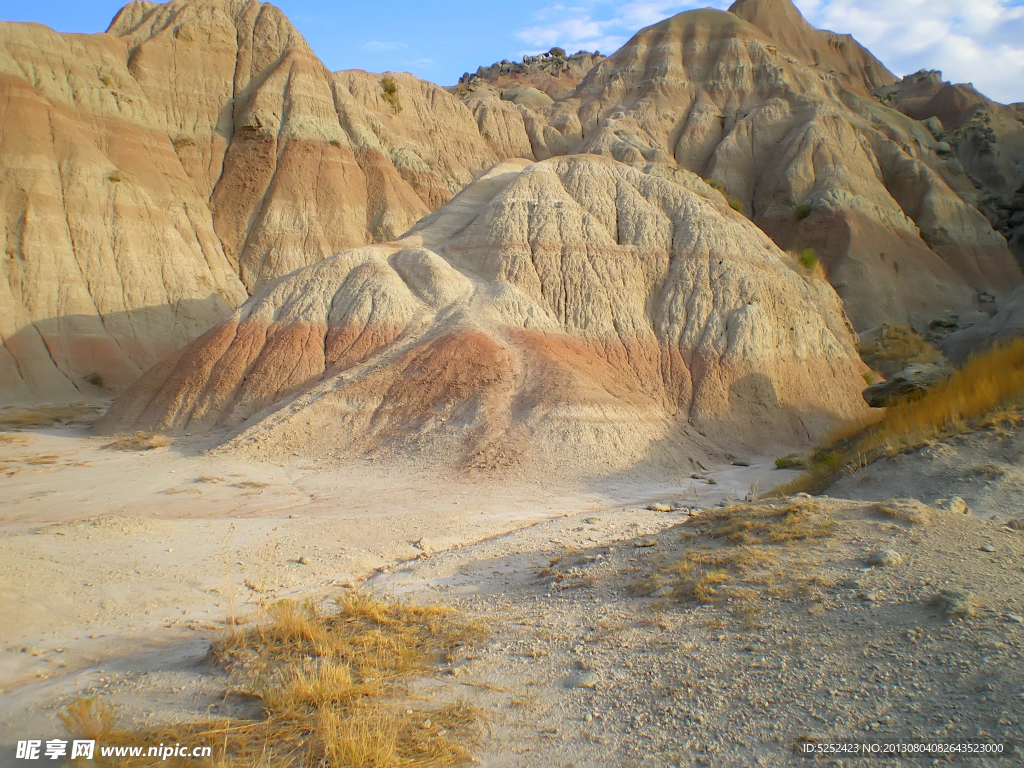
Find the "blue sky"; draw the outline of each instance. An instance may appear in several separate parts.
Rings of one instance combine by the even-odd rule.
[[[330,0],[279,0],[276,4],[283,9],[331,69],[403,70],[440,84],[453,84],[464,71],[505,58],[513,59],[559,45],[572,52],[581,48],[611,53],[636,30],[682,10],[709,5],[725,9],[728,1],[674,2],[667,0],[569,0],[520,0],[515,3],[449,0],[443,3],[406,0],[378,0],[374,2],[338,2]],[[807,18],[817,26],[853,34],[899,76],[922,68],[941,69],[948,80],[973,83],[983,92],[999,101],[1024,101],[1024,0],[795,0]],[[37,21],[61,31],[86,32],[103,31],[122,3],[90,0],[35,0],[31,3],[0,0],[0,20]]]

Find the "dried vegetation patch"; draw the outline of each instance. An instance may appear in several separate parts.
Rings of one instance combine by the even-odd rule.
[[[11,406],[0,408],[0,431],[8,431],[18,429],[53,427],[59,425],[93,423],[103,414],[103,408],[96,405],[78,403],[74,404],[47,405],[32,407],[17,407]]]
[[[777,495],[786,495],[801,491],[819,493],[836,481],[844,472],[856,470],[878,459],[917,449],[944,438],[987,428],[1002,429],[1019,426],[1024,420],[1024,339],[1018,339],[972,358],[952,375],[919,398],[889,407],[883,413],[843,425],[825,438],[821,446],[811,455],[808,470],[801,478],[777,490]]]
[[[168,447],[174,443],[173,439],[162,434],[139,431],[130,435],[120,436],[102,447],[109,449],[129,451],[136,451],[153,450],[159,448]]]
[[[835,533],[835,521],[808,498],[796,498],[777,503],[742,505],[707,511],[694,522],[679,527],[681,550],[664,554],[658,566],[633,586],[638,594],[704,603],[715,603],[727,600],[745,603],[775,597],[811,596],[822,583],[814,573],[813,564],[796,545],[830,537]]]
[[[481,636],[483,630],[446,608],[383,600],[360,592],[338,597],[334,610],[324,611],[313,604],[284,601],[269,606],[267,620],[246,631],[237,630],[212,645],[211,654],[217,666],[227,674],[233,700],[255,704],[258,715],[211,718],[144,731],[120,728],[110,707],[94,699],[79,700],[63,716],[68,731],[75,736],[100,739],[104,744],[177,743],[211,746],[213,755],[205,762],[189,759],[187,764],[237,768],[293,766],[303,768],[430,768],[468,764],[476,733],[477,711],[465,705],[428,703],[411,696],[408,684],[413,676],[428,673],[433,665]],[[131,765],[174,765],[185,761],[135,758]]]
[[[910,364],[921,364],[937,362],[943,359],[941,353],[910,327],[890,324],[884,324],[875,340],[868,343],[862,343],[858,350],[863,361],[874,370],[888,378]]]

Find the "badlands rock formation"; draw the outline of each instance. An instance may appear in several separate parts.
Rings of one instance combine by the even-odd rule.
[[[969,317],[980,291],[1000,299],[1021,282],[1021,272],[998,229],[1019,244],[1019,110],[972,102],[964,88],[897,79],[850,37],[812,29],[788,0],[740,0],[729,11],[690,11],[640,31],[612,57],[559,52],[484,69],[450,91],[401,73],[329,72],[278,9],[254,0],[172,0],[164,5],[136,0],[121,10],[105,35],[60,35],[37,25],[0,24],[0,87],[4,95],[0,144],[0,228],[6,256],[0,302],[0,403],[69,400],[115,394],[164,355],[190,341],[277,278],[349,248],[394,240],[497,162],[593,153],[670,177],[685,168],[721,185],[736,206],[786,251],[814,248],[858,331],[953,312]]]
[[[785,249],[815,248],[858,330],[871,329],[886,321],[904,322],[911,311],[933,317],[947,310],[970,311],[980,290],[1003,295],[1022,281],[1020,270],[1002,238],[970,202],[975,187],[961,168],[950,166],[939,143],[924,125],[880,104],[871,92],[896,80],[882,65],[852,39],[812,29],[788,0],[741,0],[726,13],[710,9],[686,12],[638,32],[624,47],[592,68],[570,97],[547,105],[507,104],[493,88],[478,88],[463,96],[498,155],[530,152],[538,159],[568,153],[596,153],[639,166],[650,163],[680,166],[721,183],[751,219]]]
[[[839,299],[826,282],[805,272],[697,176],[679,170],[666,179],[658,166],[650,174],[608,158],[578,155],[539,162],[516,160],[501,164],[396,241],[353,249],[265,285],[227,321],[153,369],[118,400],[100,429],[191,431],[227,426],[239,433],[235,445],[259,444],[269,451],[340,455],[431,449],[454,463],[493,466],[532,458],[607,470],[656,454],[700,460],[715,445],[805,443],[837,420],[861,412],[862,367]]]
[[[922,71],[876,91],[883,102],[916,119],[923,121],[939,142],[948,165],[965,171],[975,189],[966,189],[962,197],[978,206],[998,232],[1006,238],[1018,262],[1024,265],[1024,104],[1001,105],[988,99],[968,84],[954,84],[942,80],[941,71]]]
[[[77,399],[117,391],[157,361],[220,321],[266,281],[347,248],[399,235],[498,160],[457,97],[408,75],[394,74],[395,94],[388,98],[378,76],[362,72],[329,73],[278,8],[249,0],[176,0],[165,5],[134,1],[119,12],[105,35],[62,35],[35,24],[0,24],[0,85],[4,103],[0,139],[0,237],[5,249],[5,280],[0,282],[0,403]]]

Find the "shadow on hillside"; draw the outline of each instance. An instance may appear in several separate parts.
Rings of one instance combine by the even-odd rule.
[[[107,401],[121,392],[162,358],[187,344],[231,314],[231,305],[219,294],[211,294],[205,298],[182,300],[171,305],[157,305],[102,315],[70,314],[36,321],[20,328],[0,342],[0,406]]]

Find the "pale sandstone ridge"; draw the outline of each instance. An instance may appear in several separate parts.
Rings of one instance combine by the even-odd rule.
[[[352,246],[395,237],[447,199],[498,159],[486,146],[459,101],[441,88],[407,75],[387,73],[398,88],[389,102],[379,76],[361,71],[330,73],[278,8],[251,0],[174,0],[163,5],[134,1],[119,12],[108,32],[129,44],[129,69],[157,104],[181,157],[209,198],[215,224],[226,251],[250,292],[268,280]]]
[[[492,466],[530,459],[603,470],[632,464],[654,454],[698,460],[716,445],[802,443],[861,411],[862,367],[840,301],[825,281],[803,273],[761,232],[695,175],[679,171],[670,179],[593,155],[536,162],[514,160],[498,166],[397,241],[350,250],[266,285],[228,320],[152,370],[118,399],[99,429],[191,431],[225,427],[237,434],[233,446],[261,445],[269,451],[338,455],[430,451],[453,463]]]
[[[4,106],[0,144],[0,233],[6,257],[0,300],[0,403],[75,400],[117,392],[157,361],[219,322],[265,282],[347,248],[396,237],[499,159],[480,136],[472,116],[454,95],[408,75],[394,74],[396,97],[387,99],[379,76],[363,72],[329,73],[278,8],[249,0],[177,0],[166,4],[133,2],[120,11],[105,35],[61,35],[35,24],[0,24],[0,82]]]
[[[4,249],[0,299],[0,403],[73,400],[98,396],[124,387],[163,356],[198,336],[247,297],[216,236],[206,200],[185,172],[140,87],[126,71],[126,44],[108,36],[59,35],[39,25],[0,24],[0,102],[3,106],[0,140],[0,240]]]
[[[1004,240],[973,205],[975,188],[962,166],[950,160],[926,126],[880,104],[869,92],[896,79],[852,39],[812,29],[788,0],[743,0],[728,13],[710,9],[685,12],[638,32],[623,48],[594,66],[569,98],[548,105],[506,102],[485,86],[463,95],[498,155],[531,154],[538,159],[572,153],[599,153],[639,167],[649,163],[677,165],[723,184],[748,216],[785,249],[815,248],[858,331],[889,322],[905,323],[911,311],[934,317],[948,310],[971,311],[980,291],[1002,296],[1022,281],[1021,273]]]

